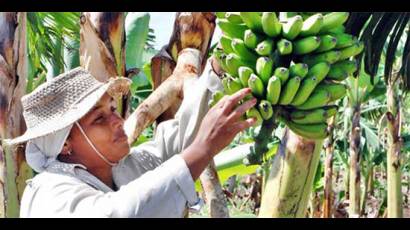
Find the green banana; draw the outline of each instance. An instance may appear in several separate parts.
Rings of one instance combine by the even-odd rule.
[[[297,110],[295,111],[290,113],[290,120],[295,123],[300,124],[314,124],[326,122],[328,118],[329,118],[335,115],[337,111],[337,106],[332,105],[334,106],[328,106],[312,110]]]
[[[255,50],[259,55],[263,56],[267,56],[272,52],[273,48],[274,42],[273,40],[268,38],[259,43],[255,49]]]
[[[293,122],[289,121],[285,121],[285,124],[296,134],[308,139],[323,139],[327,137],[328,135],[327,123],[311,124],[297,124]]]
[[[223,98],[224,94],[222,91],[216,91],[212,94],[212,98],[209,103],[209,107],[212,107],[217,103]]]
[[[355,73],[353,72],[357,71],[358,65],[356,60],[355,59],[353,60],[346,60],[337,62],[332,65],[332,69],[333,67],[338,68],[340,68],[347,72],[349,75]]]
[[[308,36],[310,37],[303,38],[293,42],[293,53],[297,55],[301,55],[310,53],[317,49],[320,45],[321,44],[321,40],[320,37],[316,36]]]
[[[329,92],[330,96],[330,102],[332,102],[337,100],[345,96],[346,95],[347,87],[345,84],[337,83],[329,83],[327,84],[319,84],[316,89],[321,90],[325,90]]]
[[[337,38],[331,35],[327,35],[329,34],[320,36],[320,38],[321,42],[319,47],[314,51],[318,53],[321,52],[328,51],[336,47],[337,43]]]
[[[346,79],[349,75],[345,70],[339,67],[336,67],[332,66],[326,78],[329,79],[337,81],[342,81]]]
[[[214,53],[213,54],[216,59],[218,63],[225,72],[227,68],[226,63],[226,55],[223,51],[223,50],[218,47],[214,50]]]
[[[356,42],[356,43],[349,47],[344,48],[340,50],[341,54],[339,58],[339,60],[344,60],[357,55],[361,53],[363,51],[364,47],[364,43],[362,42]]]
[[[263,12],[261,20],[262,26],[264,33],[271,37],[275,37],[281,34],[282,29],[282,25],[279,21],[277,17],[275,12]]]
[[[271,58],[262,56],[257,59],[256,66],[256,72],[265,85],[266,85],[272,75],[273,67],[273,61]]]
[[[231,44],[232,43],[232,39],[229,37],[225,35],[221,35],[220,42],[220,44],[225,53],[230,54],[228,53],[233,53],[234,51]]]
[[[227,68],[226,72],[227,72],[233,76],[238,77],[238,71],[239,67],[243,66],[247,66],[249,67],[253,65],[249,63],[244,61],[237,55],[233,53],[231,53],[227,55],[226,60],[226,64]]]
[[[303,24],[303,19],[300,15],[296,15],[295,17],[289,18],[287,22],[282,24],[282,34],[286,39],[291,40],[295,39],[299,34],[301,31]]]
[[[303,23],[303,25],[301,31],[299,35],[304,37],[318,34],[322,26],[323,22],[323,16],[321,13],[317,13],[307,18]]]
[[[270,102],[272,105],[276,105],[278,102],[280,97],[281,91],[281,80],[277,76],[273,76],[268,80],[267,91],[266,100]]]
[[[303,20],[306,20],[310,17],[317,13],[318,12],[298,12],[299,15],[302,16]]]
[[[226,12],[225,14],[225,18],[230,22],[236,24],[242,24],[243,22],[243,21],[239,13],[240,12]]]
[[[326,62],[322,62],[318,63],[309,68],[309,70],[307,76],[315,76],[317,80],[318,83],[322,81],[326,76],[328,74],[331,67],[331,65]]]
[[[292,44],[293,43],[288,40],[284,39],[280,39],[277,43],[277,50],[278,50],[280,55],[286,55],[291,54],[293,49]]]
[[[318,54],[313,54],[304,56],[302,61],[310,66],[311,66],[320,62],[327,62],[330,64],[332,64],[338,61],[341,55],[341,51],[335,50],[331,50]]]
[[[349,13],[347,12],[332,12],[323,16],[323,23],[319,33],[323,33],[328,32],[328,31],[344,24],[347,20],[349,16]]]
[[[353,35],[344,33],[331,33],[331,35],[335,37],[337,40],[336,46],[335,47],[336,49],[340,49],[348,47],[353,45],[357,40]]]
[[[261,33],[263,33],[262,21],[260,13],[256,12],[240,12],[240,15],[243,21],[246,25],[249,28],[253,31]]]
[[[246,117],[248,118],[252,118],[252,117],[256,118],[256,121],[254,125],[253,126],[255,127],[261,125],[263,121],[263,119],[259,111],[254,107],[250,108],[246,113]]]
[[[248,28],[246,25],[242,24],[234,24],[230,22],[226,19],[217,19],[217,25],[219,26],[223,33],[232,38],[243,38],[245,32]]]
[[[288,69],[284,67],[280,67],[276,68],[273,75],[279,78],[282,85],[284,85],[287,80],[288,80],[289,76],[289,69]]]
[[[243,40],[237,38],[233,38],[231,44],[232,48],[236,54],[240,56],[241,58],[242,59],[246,61],[255,61],[258,57],[254,52],[246,47]]]
[[[243,88],[243,87],[239,79],[240,78],[234,78],[230,77],[229,79],[228,77],[228,82],[227,82],[229,90],[230,90],[231,94],[235,93]]]
[[[262,81],[257,75],[253,74],[251,74],[249,78],[248,83],[249,88],[251,88],[253,95],[254,95],[259,98],[263,98],[265,89]]]
[[[295,107],[296,109],[303,110],[309,110],[319,108],[328,105],[331,99],[331,97],[330,93],[326,90],[315,90],[312,94],[302,105],[296,106]]]
[[[287,105],[291,103],[297,92],[301,82],[301,78],[297,76],[290,78],[286,84],[284,89],[283,89],[279,100],[279,104],[283,105]]]
[[[250,49],[255,49],[259,43],[263,41],[264,39],[264,37],[258,34],[253,32],[253,31],[249,29],[245,31],[244,36],[244,42],[246,46]]]
[[[306,77],[307,74],[309,69],[307,64],[303,63],[295,63],[297,64],[292,64],[289,68],[289,73],[291,77],[296,76],[298,76],[302,78]]]
[[[215,91],[213,94],[213,99],[217,101],[217,102],[223,98],[224,94],[223,92],[218,90],[219,91]]]
[[[345,33],[345,27],[342,25],[335,27],[332,29],[328,30],[328,33],[333,33],[338,34]]]
[[[335,63],[332,65],[328,74],[327,78],[334,80],[341,81],[345,80],[348,76],[354,73],[357,69],[358,68],[356,60],[343,60],[345,61],[340,61]]]
[[[228,79],[229,77],[225,75],[226,73],[224,74],[224,78],[222,78],[221,82],[223,86],[225,94],[230,95],[232,94],[229,87],[228,86]]]
[[[248,82],[250,75],[254,73],[252,69],[248,67],[244,66],[240,66],[238,70],[239,79],[244,87],[248,87]]]
[[[292,102],[291,101],[291,105],[295,106],[299,106],[306,102],[318,84],[317,78],[315,76],[312,76],[305,78],[302,82]]]
[[[273,114],[273,109],[271,103],[265,100],[261,100],[258,106],[259,111],[261,115],[264,120],[267,120],[271,118]]]

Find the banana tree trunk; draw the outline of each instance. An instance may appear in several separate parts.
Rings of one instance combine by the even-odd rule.
[[[0,15],[0,114],[0,139],[11,138],[21,135],[26,128],[22,113],[21,97],[25,94],[27,71],[27,62],[26,13],[20,12],[2,12]],[[14,147],[8,147],[0,145],[0,217],[18,217],[21,197],[25,187],[25,181],[33,176],[32,171],[25,161],[25,155],[24,153],[25,145],[21,145]]]
[[[333,206],[334,198],[332,185],[333,181],[332,179],[333,177],[333,160],[334,142],[333,133],[335,122],[335,117],[334,115],[331,119],[329,126],[329,136],[326,141],[325,146],[326,159],[325,160],[325,172],[324,193],[323,214],[323,218],[331,218],[332,216],[333,210]]]
[[[129,72],[126,71],[125,56],[125,17],[123,12],[83,12],[80,17],[80,65],[90,72],[96,79],[102,82],[106,82],[110,77],[123,76],[128,77]],[[129,104],[130,96],[129,94],[118,100],[118,108],[123,118],[129,117],[130,109]]]
[[[401,139],[400,135],[401,121],[400,105],[399,105],[397,97],[394,92],[394,84],[390,83],[388,86],[387,93],[387,101],[388,111],[386,114],[388,126],[388,140],[387,163],[387,185],[388,189],[387,196],[388,194],[387,203],[387,216],[390,218],[398,218],[403,217],[402,195],[401,186],[402,188],[401,179],[401,163],[400,159],[401,155]]]
[[[190,76],[199,76],[203,70],[208,56],[209,47],[215,26],[215,15],[211,13],[195,12],[186,12],[182,13],[177,13],[175,21],[172,35],[168,44],[156,55],[151,59],[151,72],[154,84],[155,91],[148,97],[149,103],[142,102],[127,120],[125,127],[126,132],[129,137],[129,144],[136,140],[143,130],[157,119],[157,122],[159,122],[173,118],[182,101],[183,95],[183,84],[185,77],[179,75],[190,72]],[[199,53],[191,52],[184,52],[184,62],[178,63],[181,56],[181,51],[187,47],[198,49]],[[196,67],[192,70],[189,70],[189,65]],[[179,72],[175,72],[177,68]]]
[[[350,164],[349,195],[349,217],[358,217],[360,214],[360,193],[361,195],[360,184],[361,179],[360,170],[360,163],[359,165],[360,157],[360,140],[361,136],[360,121],[360,105],[356,104],[353,108],[352,124],[350,138]]]
[[[314,179],[320,158],[320,153],[322,148],[323,140],[309,140],[295,134],[291,130],[287,129],[282,140],[270,170],[270,174],[263,193],[259,215],[259,217],[304,217],[307,209],[308,203],[312,189]]]
[[[362,194],[361,205],[361,214],[363,217],[366,213],[366,202],[370,193],[369,191],[370,191],[372,180],[374,164],[373,166],[372,164],[365,175],[364,186],[364,190]]]

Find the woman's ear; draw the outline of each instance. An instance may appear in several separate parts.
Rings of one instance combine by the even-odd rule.
[[[63,148],[61,152],[62,155],[71,155],[72,153],[72,148],[71,141],[68,139],[67,139],[64,144]]]

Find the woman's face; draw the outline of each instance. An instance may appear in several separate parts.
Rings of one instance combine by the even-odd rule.
[[[79,122],[85,133],[94,145],[97,150],[111,162],[116,163],[129,153],[130,148],[127,141],[127,137],[123,129],[124,120],[119,115],[116,110],[116,103],[111,96],[105,94],[93,109],[82,118]],[[97,166],[103,162],[88,143],[76,125],[74,125],[69,136],[69,140],[73,154],[75,155],[76,160],[88,167]]]

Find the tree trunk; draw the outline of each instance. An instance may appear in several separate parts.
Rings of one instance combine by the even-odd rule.
[[[210,217],[217,218],[229,218],[229,210],[227,207],[227,201],[221,186],[215,166],[214,161],[211,162],[200,176],[200,181],[203,189],[205,193],[205,198],[207,205],[208,203]]]
[[[332,179],[333,177],[333,159],[334,143],[333,132],[335,124],[335,117],[334,115],[331,119],[329,127],[329,136],[326,141],[325,146],[325,150],[326,156],[324,169],[325,173],[324,192],[323,214],[323,218],[331,218],[332,216],[333,211],[334,197],[332,185],[333,181]]]
[[[366,202],[368,198],[369,192],[371,187],[373,170],[374,166],[372,165],[371,165],[367,172],[367,174],[365,174],[364,186],[364,190],[362,194],[361,205],[361,216],[364,216],[366,213]]]
[[[129,143],[133,142],[147,126],[155,120],[159,123],[166,120],[173,118],[183,100],[183,83],[186,78],[200,76],[206,64],[210,44],[215,26],[215,17],[214,13],[193,12],[176,13],[176,17],[173,32],[168,45],[164,46],[159,53],[152,58],[151,63],[151,72],[154,84],[155,91],[142,103],[138,107],[124,124],[126,132],[129,137]],[[206,168],[200,177],[201,182],[209,208],[211,217],[229,217],[229,213],[227,207],[227,202],[221,187],[213,161],[210,165]],[[192,51],[188,52],[182,52],[180,51],[188,47],[194,48],[200,51],[196,53]]]
[[[359,217],[360,213],[360,196],[361,192],[360,187],[360,163],[359,165],[360,159],[360,140],[361,136],[360,121],[360,105],[358,104],[353,107],[352,125],[350,137],[350,177],[349,182],[350,180],[349,187],[349,217]]]
[[[387,216],[390,218],[399,218],[403,217],[402,197],[401,184],[401,163],[400,159],[401,155],[401,139],[400,135],[401,121],[401,116],[400,109],[397,97],[394,92],[394,84],[388,84],[387,97],[387,101],[388,111],[386,114],[388,126],[388,140],[387,163],[387,185],[388,189],[387,210]]]
[[[168,45],[162,48],[160,52],[151,59],[151,72],[155,91],[146,99],[151,103],[141,103],[126,122],[125,128],[126,132],[129,137],[129,143],[133,143],[138,137],[143,130],[159,117],[158,122],[173,118],[183,98],[183,84],[185,77],[179,76],[173,72],[177,65],[180,66],[180,72],[189,71],[191,76],[200,76],[204,68],[208,56],[208,52],[215,26],[215,16],[213,13],[193,12],[176,13],[176,17],[173,32]],[[196,70],[184,70],[184,63],[176,64],[179,59],[181,51],[186,48],[194,48],[200,51],[196,53],[191,52],[191,58],[196,58],[192,60],[186,57],[184,59],[186,63],[190,63]],[[186,56],[189,53],[185,52]]]
[[[26,13],[18,12],[2,12],[0,15],[0,78],[0,139],[13,138],[24,133],[26,128],[22,112],[21,98],[26,92],[27,62]],[[25,187],[25,181],[33,176],[33,172],[25,161],[24,144],[12,147],[0,146],[0,217],[18,217],[21,197]]]
[[[125,18],[123,12],[83,12],[80,17],[80,65],[90,72],[96,79],[102,82],[108,81],[110,77],[122,76],[127,77],[130,72],[134,73],[133,70],[126,71],[125,56]],[[130,99],[130,94],[129,94],[118,100],[118,108],[123,118],[128,118],[130,111],[129,101]]]
[[[269,178],[264,189],[259,216],[260,217],[304,217],[307,209],[308,203],[312,189],[314,177],[319,163],[323,140],[309,140],[294,134],[291,130],[287,129],[283,138],[271,167]]]

